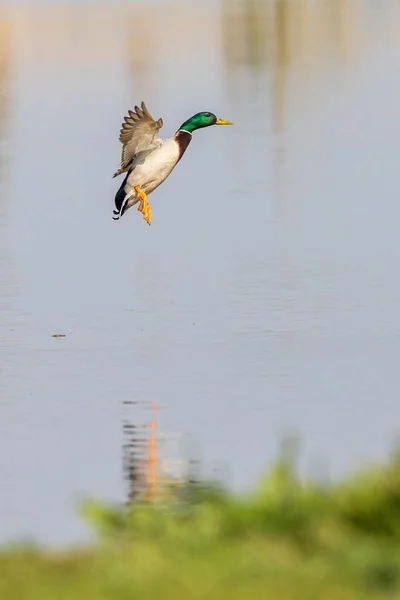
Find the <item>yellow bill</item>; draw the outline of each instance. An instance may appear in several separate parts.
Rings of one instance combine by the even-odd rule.
[[[216,124],[219,125],[233,125],[233,123],[227,120],[224,120],[217,117]]]

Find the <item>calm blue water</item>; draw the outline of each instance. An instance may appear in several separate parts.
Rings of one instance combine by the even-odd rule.
[[[396,2],[365,3],[304,2],[162,4],[157,11],[146,3],[131,6],[90,6],[0,11],[0,310],[0,540],[29,536],[55,543],[84,539],[89,532],[75,514],[74,502],[85,495],[120,501],[125,493],[121,465],[123,402],[159,402],[161,431],[189,435],[209,470],[222,468],[229,483],[239,489],[252,483],[272,459],[282,434],[296,432],[303,439],[302,469],[321,466],[335,476],[368,460],[383,458],[400,427],[398,360],[400,349],[399,219],[400,45],[396,24],[400,13]],[[133,208],[116,224],[110,217],[119,180],[110,179],[119,162],[118,131],[126,110],[144,99],[154,116],[164,118],[163,136],[172,135],[182,121],[199,110],[211,110],[236,126],[199,131],[178,168],[151,197],[153,224],[149,228]],[[134,422],[150,420],[144,408],[131,408]],[[66,333],[66,338],[52,339],[53,333]]]

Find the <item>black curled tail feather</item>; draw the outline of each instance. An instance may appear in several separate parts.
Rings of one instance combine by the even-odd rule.
[[[116,210],[113,210],[113,214],[118,216],[113,217],[114,220],[118,220],[122,215],[124,211],[121,212],[121,209],[126,196],[125,187],[129,174],[128,172],[122,183],[115,196],[115,200],[114,201]]]

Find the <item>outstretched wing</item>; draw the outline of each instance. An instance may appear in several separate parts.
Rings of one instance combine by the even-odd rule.
[[[135,106],[134,111],[128,110],[129,116],[125,116],[120,133],[119,139],[123,146],[120,167],[113,177],[127,171],[134,158],[138,153],[151,150],[161,145],[162,141],[158,132],[163,125],[163,121],[160,117],[156,122],[149,112],[144,102],[141,102],[141,108]]]

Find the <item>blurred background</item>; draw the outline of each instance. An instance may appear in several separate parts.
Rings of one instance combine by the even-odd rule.
[[[400,3],[396,0],[232,0],[73,2],[1,2],[0,15],[0,542],[28,536],[52,544],[85,540],[90,532],[75,513],[75,502],[84,495],[122,502],[126,493],[122,465],[123,421],[148,422],[147,402],[157,402],[159,429],[184,438],[182,460],[191,446],[209,471],[218,471],[233,489],[246,490],[272,458],[281,435],[294,432],[302,441],[301,469],[334,477],[385,455],[398,430],[400,416],[398,362],[400,351],[399,209]],[[172,136],[184,120],[203,109],[235,122],[234,127],[199,131],[173,175],[151,197],[153,220],[150,229],[133,209],[119,223],[112,220],[113,199],[121,181],[111,178],[120,160],[119,130],[124,114],[143,99],[155,118],[163,117],[162,137]]]

